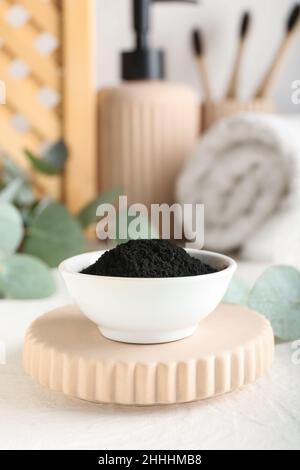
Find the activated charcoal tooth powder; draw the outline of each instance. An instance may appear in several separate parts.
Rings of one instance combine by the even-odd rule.
[[[202,275],[216,272],[217,270],[198,259],[191,257],[184,249],[177,246],[166,240],[154,239],[150,240],[131,240],[126,243],[118,245],[117,247],[104,253],[95,263],[82,270],[81,273],[102,276],[144,278],[166,278]]]

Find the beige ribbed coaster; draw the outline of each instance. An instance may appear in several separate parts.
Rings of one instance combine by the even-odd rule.
[[[264,317],[246,308],[227,304],[223,304],[213,313],[200,323],[198,329],[193,336],[173,343],[153,345],[134,345],[115,342],[104,338],[94,324],[81,314],[75,306],[69,305],[50,312],[34,321],[26,335],[23,359],[25,370],[41,384],[53,390],[60,391],[67,395],[95,402],[137,405],[171,404],[199,400],[232,391],[252,382],[265,373],[272,363],[274,350],[273,332],[269,322]]]

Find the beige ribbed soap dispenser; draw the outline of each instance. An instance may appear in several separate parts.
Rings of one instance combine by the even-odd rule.
[[[124,81],[120,86],[103,90],[99,96],[99,121],[100,183],[101,189],[108,189],[114,186],[121,186],[128,197],[129,203],[172,203],[174,184],[183,162],[190,152],[197,138],[199,127],[199,105],[197,96],[191,89],[183,85],[164,81],[164,52],[148,48],[147,40],[149,21],[150,0],[133,0],[133,15],[136,34],[136,49],[122,54],[122,77]],[[154,1],[171,1],[169,0],[151,0]]]

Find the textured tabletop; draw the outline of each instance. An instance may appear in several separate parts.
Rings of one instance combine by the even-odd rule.
[[[27,302],[0,301],[0,339],[6,346],[6,365],[0,365],[0,449],[7,449],[156,449],[300,449],[300,364],[296,365],[295,352],[291,343],[277,344],[275,350],[275,361],[271,370],[254,384],[227,395],[195,403],[163,407],[135,408],[93,404],[75,399],[67,398],[59,392],[51,392],[37,384],[24,373],[21,362],[22,349],[25,330],[33,320],[44,312],[70,301],[61,287],[56,296],[48,300]],[[253,280],[261,269],[241,265],[240,272],[243,278]]]

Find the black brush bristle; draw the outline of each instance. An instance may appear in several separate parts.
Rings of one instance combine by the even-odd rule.
[[[192,33],[192,41],[193,49],[194,53],[197,57],[202,55],[204,51],[204,48],[202,35],[199,29],[195,29]]]
[[[300,16],[300,4],[297,3],[292,9],[288,17],[287,26],[287,33],[288,33],[292,32],[299,20]]]
[[[240,38],[243,39],[247,34],[249,30],[251,20],[251,16],[249,12],[245,12],[242,17],[241,25],[240,30]]]

